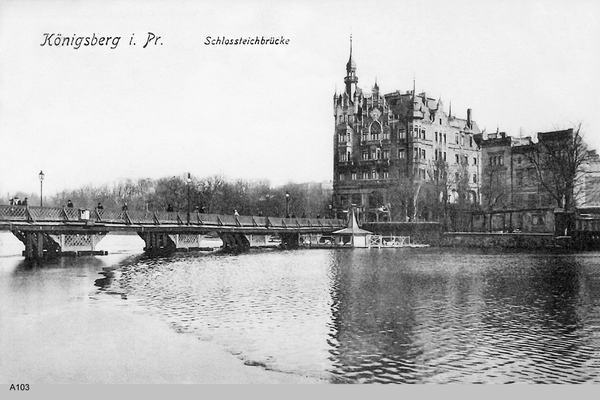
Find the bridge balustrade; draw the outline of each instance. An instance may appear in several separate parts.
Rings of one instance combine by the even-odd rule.
[[[27,210],[26,206],[2,205],[0,207],[0,219],[8,221],[27,221],[28,219]]]
[[[44,222],[49,221],[49,222],[59,220],[64,220],[65,216],[64,212],[62,208],[55,208],[33,207],[29,207],[29,212],[31,216],[34,221],[40,221]]]
[[[250,227],[255,226],[255,218],[251,216],[237,216],[238,220],[241,226],[246,227]],[[264,225],[265,224],[261,225],[264,226]]]
[[[154,214],[155,213],[143,211],[133,211],[129,212],[128,210],[127,215],[128,215],[131,222],[135,224],[153,224],[155,223]]]
[[[237,219],[236,221],[236,216],[232,215],[219,215],[219,218],[223,226],[238,226]]]
[[[80,217],[79,210],[72,208],[65,208],[63,209],[67,220],[70,221],[79,221]]]
[[[321,219],[313,218],[308,218],[308,223],[312,226],[316,227],[321,226]]]
[[[286,227],[299,227],[298,220],[295,218],[284,218],[283,221]]]
[[[257,226],[262,227],[266,227],[267,225],[267,217],[261,216],[254,216],[253,219],[255,221]],[[244,223],[241,224],[244,226],[246,226],[242,224]],[[240,221],[241,223],[241,220]]]
[[[218,226],[219,224],[219,220],[217,215],[215,214],[206,214],[200,213],[199,212],[198,217],[202,225],[211,225]]]
[[[114,223],[127,223],[127,220],[123,211],[100,210],[96,210],[97,214],[99,217],[99,221],[103,222]]]
[[[268,219],[269,223],[272,227],[279,228],[284,228],[285,226],[284,218],[276,217],[269,217]]]
[[[178,214],[177,212],[156,212],[155,214],[157,219],[160,224],[177,224],[179,223]],[[186,218],[188,217],[184,217],[184,221]]]

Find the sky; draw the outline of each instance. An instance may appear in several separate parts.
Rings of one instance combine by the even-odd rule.
[[[588,144],[600,150],[600,2],[593,0],[501,1],[295,1],[239,0],[199,1],[14,1],[0,0],[0,199],[18,192],[39,193],[39,171],[44,170],[44,196],[85,185],[97,186],[130,179],[192,175],[199,178],[220,174],[232,179],[268,180],[274,185],[333,179],[333,94],[342,91],[351,34],[359,86],[369,93],[376,79],[382,93],[411,90],[414,78],[417,91],[442,100],[447,111],[451,102],[453,115],[464,118],[469,107],[480,128],[525,136],[582,123]],[[120,37],[118,45],[72,46],[48,46],[46,33],[52,42],[58,37]],[[231,39],[261,37],[290,39],[284,45],[205,45],[207,36]],[[154,39],[144,47],[150,32]]]

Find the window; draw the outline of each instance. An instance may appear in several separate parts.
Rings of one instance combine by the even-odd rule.
[[[473,147],[473,139],[471,135],[469,138],[469,146],[472,147]]]
[[[366,151],[362,151],[362,160],[368,160],[368,152]]]
[[[459,161],[459,156],[457,153],[455,156],[455,161],[458,165]]]
[[[371,152],[371,159],[378,159],[378,151],[377,153],[376,149],[372,149]]]
[[[340,174],[339,176],[339,180],[342,181],[345,179],[345,175],[344,174]]]
[[[421,129],[421,139],[425,140],[426,138],[426,133],[425,129]]]
[[[372,179],[379,179],[379,175],[377,171],[376,170],[372,170]]]
[[[405,150],[403,149],[398,149],[398,158],[400,159],[404,159],[405,157]]]
[[[421,157],[422,159],[426,159],[426,151],[425,149],[421,149]]]
[[[477,158],[475,157],[473,157],[473,165],[477,165]]]
[[[473,174],[473,183],[475,183],[476,185],[477,181],[477,175],[475,174]]]
[[[368,139],[368,135],[366,130],[365,129],[362,133],[362,140],[365,141]]]
[[[382,176],[383,179],[389,179],[389,172],[387,171],[383,171]]]
[[[369,179],[369,172],[365,171],[362,174],[362,178],[365,179]]]
[[[340,152],[339,157],[339,161],[347,161],[347,156],[345,152]]]
[[[436,130],[435,135],[435,142],[439,141],[438,140],[438,133]]]
[[[351,153],[349,150],[347,153],[347,157],[346,161],[351,161]]]
[[[373,122],[371,125],[371,140],[379,140],[379,138],[381,131],[381,127],[379,123],[377,122]]]
[[[383,140],[385,140],[389,139],[389,133],[386,129],[383,133]]]
[[[458,133],[455,133],[455,143],[458,144],[459,144],[459,137]]]
[[[503,165],[503,156],[499,156],[498,159],[498,163],[499,165]]]
[[[442,124],[442,120],[440,117],[439,122],[440,126]]]
[[[446,161],[446,152],[444,152],[443,155],[443,160]]]
[[[468,156],[464,156],[464,165],[468,165]]]
[[[383,150],[382,155],[383,153],[383,159],[389,159],[389,151],[387,150]]]
[[[398,131],[398,138],[400,139],[404,139],[405,137],[405,132],[404,127],[400,127]]]
[[[443,142],[446,143],[446,133],[444,133],[443,138]]]
[[[357,174],[356,172],[352,172],[351,177],[352,180],[356,180],[357,178]]]

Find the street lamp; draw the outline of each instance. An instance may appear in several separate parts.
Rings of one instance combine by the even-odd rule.
[[[40,171],[39,175],[40,185],[40,207],[44,206],[43,205],[43,185],[44,175],[43,171]]]
[[[190,173],[188,171],[187,180],[187,220],[188,226],[190,223],[190,189],[192,180],[191,177]]]
[[[289,212],[289,203],[290,195],[288,191],[287,190],[285,194],[286,202],[286,218],[288,218],[290,217]]]

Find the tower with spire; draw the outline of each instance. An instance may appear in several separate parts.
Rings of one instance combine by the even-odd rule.
[[[358,86],[357,68],[351,35],[350,46],[343,92],[334,94],[334,188],[333,205],[338,217],[343,217],[353,206],[357,210],[359,222],[371,221],[415,219],[420,211],[414,207],[419,202],[407,198],[398,203],[398,187],[407,183],[417,187],[437,174],[443,164],[446,169],[442,174],[448,177],[448,186],[452,186],[450,202],[469,197],[474,202],[478,199],[479,147],[472,137],[480,133],[469,109],[466,119],[451,117],[445,111],[441,99],[429,98],[425,92],[417,94],[415,78],[412,90],[382,94],[377,78],[369,93]]]

